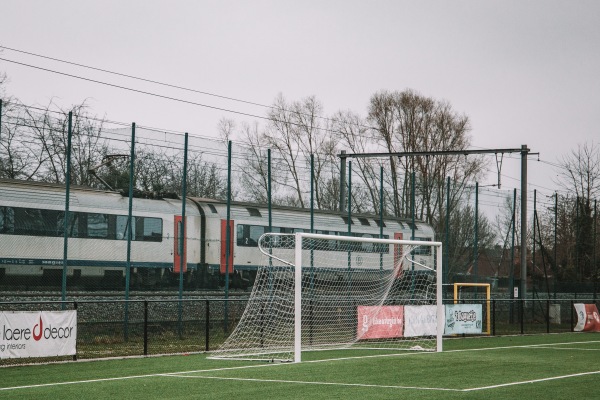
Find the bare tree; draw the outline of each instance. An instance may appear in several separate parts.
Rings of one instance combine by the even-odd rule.
[[[73,107],[68,111],[58,108],[51,102],[46,108],[41,111],[28,107],[23,107],[23,112],[19,123],[21,128],[31,137],[31,143],[27,147],[24,142],[20,145],[29,149],[29,162],[36,167],[26,179],[36,178],[43,181],[60,183],[65,182],[67,163],[68,129],[68,114],[72,111],[71,183],[81,185],[92,185],[94,181],[89,172],[90,167],[100,162],[103,156],[107,151],[107,146],[101,135],[103,122],[88,115],[85,103]]]
[[[373,124],[383,148],[390,152],[412,152],[458,150],[467,148],[470,144],[468,117],[455,113],[449,103],[425,97],[411,90],[400,92],[378,92],[371,98],[368,121]],[[433,224],[440,230],[444,216],[443,208],[446,202],[446,189],[445,178],[450,177],[452,181],[450,207],[454,206],[464,191],[468,182],[476,181],[483,173],[485,165],[482,157],[430,156],[402,157],[397,162],[391,158],[391,187],[394,194],[393,211],[396,216],[412,215],[413,187],[417,194],[414,196],[416,217]]]
[[[387,92],[380,92],[371,97],[368,112],[368,121],[374,124],[385,151],[392,153],[402,151],[396,147],[395,133],[395,125],[398,118],[397,113],[394,96]],[[389,183],[391,187],[392,207],[392,215],[398,216],[402,215],[401,204],[401,193],[399,189],[399,183],[397,159],[391,155],[389,159],[391,179]]]
[[[595,279],[598,271],[598,265],[594,265],[594,223],[598,223],[594,218],[594,202],[600,193],[600,148],[592,142],[581,145],[562,158],[558,172],[558,184],[569,192],[575,193],[576,197],[571,199],[572,208],[570,221],[574,229],[574,256],[570,263],[578,280]]]
[[[22,107],[13,99],[3,99],[1,135],[0,140],[0,177],[11,179],[30,179],[39,167],[38,163],[33,162],[35,152],[31,151],[31,145],[27,146],[23,145],[23,141],[30,141],[30,137],[28,137],[26,124],[22,114]]]
[[[477,272],[474,267],[479,260],[491,257],[489,253],[493,251],[496,240],[496,236],[493,231],[493,227],[489,220],[484,216],[480,214],[477,218],[477,228],[478,232],[477,237],[478,257],[476,261],[474,252],[475,240],[475,210],[469,204],[456,210],[451,214],[450,221],[450,231],[453,233],[449,236],[448,251],[449,258],[448,271],[450,277],[454,277],[457,275],[473,275]],[[451,278],[450,281],[456,280]]]
[[[383,165],[381,160],[377,160],[364,158],[353,158],[353,168],[357,173],[355,176],[359,177],[355,181],[361,182],[359,187],[353,183],[353,207],[356,211],[361,212],[373,211],[379,213],[380,203],[379,199],[380,193],[380,167]],[[350,111],[342,112],[340,111],[333,116],[334,123],[332,128],[336,135],[340,135],[339,147],[348,149],[352,153],[364,153],[374,151],[374,136],[376,132],[368,126],[366,121],[358,115]],[[395,193],[395,191],[389,191],[388,193]]]
[[[577,197],[591,201],[591,199],[597,198],[600,193],[600,147],[593,142],[578,145],[577,148],[562,158],[559,164],[557,184],[566,190],[575,193]]]
[[[314,97],[309,97],[297,102],[288,103],[282,95],[276,98],[273,106],[268,113],[269,123],[264,133],[261,137],[264,145],[273,149],[278,153],[285,167],[287,178],[277,181],[280,187],[288,189],[292,193],[287,193],[284,197],[287,204],[307,207],[307,189],[310,184],[310,162],[312,154],[314,162],[314,178],[316,183],[327,182],[326,175],[335,151],[335,142],[330,136],[322,118],[323,109],[321,103]],[[318,184],[314,186],[317,208],[322,208],[321,201],[323,197],[320,193],[322,186]]]

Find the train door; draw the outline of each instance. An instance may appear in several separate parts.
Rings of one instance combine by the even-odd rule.
[[[396,271],[396,276],[397,278],[401,278],[403,273],[403,259],[402,257],[403,247],[404,246],[395,244],[394,247],[394,266],[398,266]],[[395,232],[394,235],[394,240],[402,240],[404,235],[400,232]]]
[[[229,221],[229,230],[230,234],[229,247],[229,256],[227,261],[227,252],[226,254],[227,246],[227,220],[221,220],[221,235],[220,258],[220,273],[225,275],[226,269],[226,264],[228,264],[227,270],[230,275],[234,272],[233,266],[234,234],[234,221],[232,220]]]
[[[173,250],[174,258],[173,271],[176,273],[180,273],[180,268],[182,260],[183,262],[183,273],[187,272],[186,246],[187,230],[187,224],[183,224],[183,220],[182,216],[176,215],[174,217],[174,252]]]

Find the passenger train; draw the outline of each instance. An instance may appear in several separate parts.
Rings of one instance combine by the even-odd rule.
[[[126,267],[129,253],[130,283],[132,288],[149,289],[163,288],[177,284],[183,264],[184,285],[188,289],[216,289],[223,286],[225,274],[229,271],[229,284],[232,289],[252,286],[262,256],[257,246],[259,237],[269,229],[269,212],[267,206],[233,201],[230,208],[231,237],[229,259],[226,255],[227,205],[225,201],[191,197],[186,198],[184,238],[179,235],[182,218],[182,201],[175,196],[159,198],[134,198],[132,204],[132,239],[128,250],[128,223],[129,197],[119,192],[72,186],[70,191],[67,251],[67,285],[84,289],[123,289]],[[64,237],[65,185],[0,179],[0,287],[17,289],[61,285],[65,244]],[[311,232],[310,209],[272,206],[272,232],[291,233],[300,231]],[[435,240],[432,227],[422,222],[386,217],[383,221],[383,237],[398,238],[422,240]],[[337,235],[348,235],[348,215],[314,210],[314,232]],[[380,218],[373,215],[351,215],[351,231],[353,236],[380,237]],[[430,248],[426,247],[416,255],[422,264],[430,264]]]

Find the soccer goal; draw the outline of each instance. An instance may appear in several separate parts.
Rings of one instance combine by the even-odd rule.
[[[211,358],[245,359],[301,362],[302,352],[344,349],[358,349],[363,355],[367,349],[388,350],[414,350],[441,351],[444,322],[441,279],[441,242],[382,239],[302,233],[288,234],[268,233],[260,238],[259,247],[264,256],[264,264],[259,268],[250,298],[240,321],[221,347],[212,353]]]

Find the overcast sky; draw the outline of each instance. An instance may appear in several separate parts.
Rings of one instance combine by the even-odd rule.
[[[2,0],[0,7],[0,45],[7,47],[260,104],[270,104],[280,92],[289,101],[313,95],[322,102],[328,115],[342,109],[365,115],[369,99],[376,91],[413,89],[423,95],[450,102],[455,111],[468,115],[471,121],[472,148],[518,148],[523,144],[541,155],[529,162],[530,187],[549,193],[557,188],[551,181],[556,172],[550,165],[583,143],[600,142],[600,0],[439,1],[271,0],[224,1],[88,0]],[[27,104],[47,104],[51,99],[64,108],[86,101],[94,114],[113,120],[216,137],[217,121],[225,116],[251,122],[252,118],[127,91],[0,60],[0,70],[8,75],[7,93]],[[38,58],[3,49],[1,58],[212,106],[264,116],[266,109],[195,93],[178,91]],[[519,188],[520,155],[503,160],[503,189]],[[494,172],[482,184],[496,183]]]

